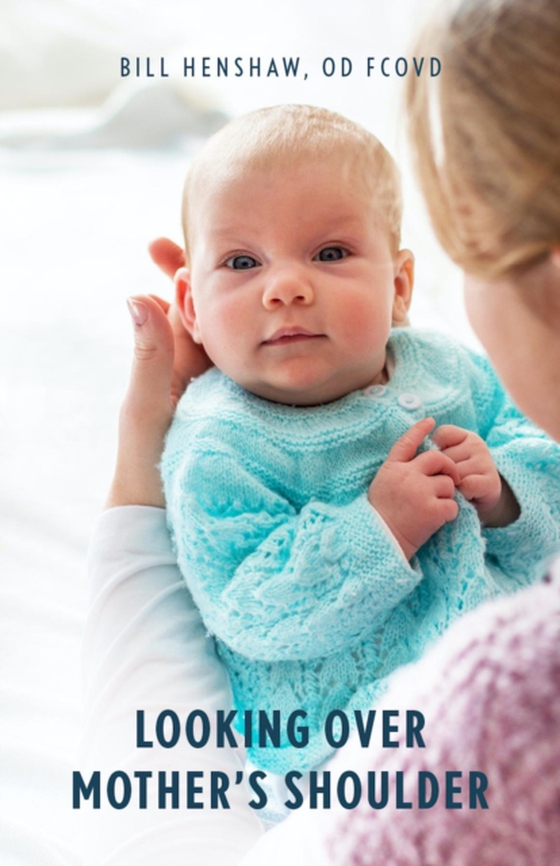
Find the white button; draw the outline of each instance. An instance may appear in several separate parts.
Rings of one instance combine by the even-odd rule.
[[[411,411],[418,409],[422,404],[420,399],[415,394],[407,393],[402,393],[398,398],[398,403],[404,408]]]
[[[372,397],[381,397],[386,391],[386,386],[379,384],[374,385],[366,387],[363,392],[365,396]]]

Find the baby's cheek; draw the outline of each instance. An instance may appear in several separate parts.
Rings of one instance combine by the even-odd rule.
[[[362,300],[356,301],[350,299],[341,312],[341,320],[346,335],[356,346],[365,350],[382,348],[388,342],[391,324],[391,312],[388,306],[383,304],[376,305]]]
[[[238,322],[242,321],[239,304],[235,304],[231,298],[220,298],[219,300],[209,301],[204,311],[204,324],[206,333],[210,339],[215,341],[218,337],[221,343],[227,340],[235,332],[235,328]]]
[[[223,353],[231,350],[230,343],[232,333],[235,333],[235,322],[234,311],[222,305],[208,304],[204,310],[199,313],[198,317],[203,344],[209,356],[216,365],[222,368],[221,357]]]

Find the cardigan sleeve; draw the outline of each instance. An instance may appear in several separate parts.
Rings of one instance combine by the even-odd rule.
[[[234,651],[251,658],[270,661],[318,658],[358,644],[384,621],[398,603],[416,587],[422,575],[416,562],[408,563],[380,521],[364,493],[344,506],[312,500],[298,511],[287,499],[267,487],[223,441],[199,450],[190,447],[172,473],[165,472],[169,523],[182,569],[208,629]]]
[[[558,550],[560,543],[560,447],[518,410],[501,386],[488,361],[484,358],[473,355],[474,366],[473,389],[479,414],[480,433],[488,446],[498,471],[510,486],[520,506],[520,515],[511,525],[501,528],[485,528],[483,532],[489,562],[495,561],[502,570],[522,586],[543,576],[547,562]]]

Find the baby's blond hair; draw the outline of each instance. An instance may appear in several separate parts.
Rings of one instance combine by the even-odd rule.
[[[399,248],[402,208],[399,172],[393,159],[376,137],[359,125],[337,113],[321,108],[303,105],[281,105],[255,111],[233,120],[208,140],[192,162],[185,182],[182,212],[186,254],[189,258],[189,239],[197,216],[190,208],[195,195],[204,195],[205,190],[239,176],[245,171],[276,166],[289,166],[308,160],[316,162],[335,155],[340,164],[340,174],[351,182],[361,184],[366,195],[371,197],[381,225],[387,228],[392,252],[395,256]]]
[[[560,0],[445,0],[438,17],[431,21],[414,50],[415,55],[438,55],[443,68],[435,90],[426,78],[409,78],[407,92],[410,137],[415,153],[420,182],[438,238],[451,257],[467,271],[489,279],[512,275],[545,257],[560,238]]]

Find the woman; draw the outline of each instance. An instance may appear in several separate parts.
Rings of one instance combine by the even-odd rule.
[[[350,769],[402,772],[410,784],[423,769],[441,780],[447,772],[477,772],[487,783],[463,809],[453,808],[455,794],[429,808],[341,809],[312,812],[302,809],[254,845],[261,832],[241,797],[236,804],[227,839],[216,840],[220,812],[213,811],[207,825],[184,824],[173,838],[154,824],[154,844],[171,838],[164,855],[171,864],[183,832],[191,863],[235,863],[252,847],[243,864],[273,863],[393,864],[538,866],[553,863],[560,848],[560,590],[554,579],[490,606],[460,621],[421,663],[401,673],[384,706],[421,709],[426,718],[426,749],[356,750],[333,765],[333,774]],[[556,0],[465,0],[457,4],[446,3],[413,53],[440,57],[443,71],[433,96],[422,79],[410,82],[408,108],[421,183],[437,233],[448,252],[465,270],[467,307],[472,324],[519,407],[560,441],[560,164],[558,160],[560,77],[560,8]],[[172,413],[173,337],[161,309],[153,299],[134,300],[136,351],[130,390],[122,410],[119,457],[109,506],[163,505],[155,463]],[[151,570],[168,569],[160,593],[179,593],[160,512],[120,508],[106,513],[96,540],[112,538],[112,553],[93,556],[103,593],[115,574],[115,532],[128,532],[120,560],[129,582],[147,586],[144,603],[152,605],[144,555],[151,555]],[[183,670],[178,652],[170,689],[159,689],[166,702],[188,687],[191,696],[210,708],[228,696],[222,675],[200,635],[189,640],[188,652],[200,653],[190,673]],[[182,262],[182,252],[165,240],[154,245],[152,255],[171,274]],[[177,367],[195,376],[207,364],[178,332],[177,348],[191,359]],[[102,656],[107,637],[94,615],[91,631],[94,658]],[[193,614],[183,590],[184,618],[194,635]],[[166,630],[165,618],[152,609],[147,620]],[[214,755],[216,766],[236,758],[233,753]],[[117,636],[130,627],[126,616],[114,626]],[[152,547],[137,529],[140,521],[152,535]],[[150,862],[126,857],[126,853],[110,863]],[[140,557],[131,564],[131,548]],[[128,847],[141,850],[132,837]],[[126,593],[127,580],[116,584]]]

